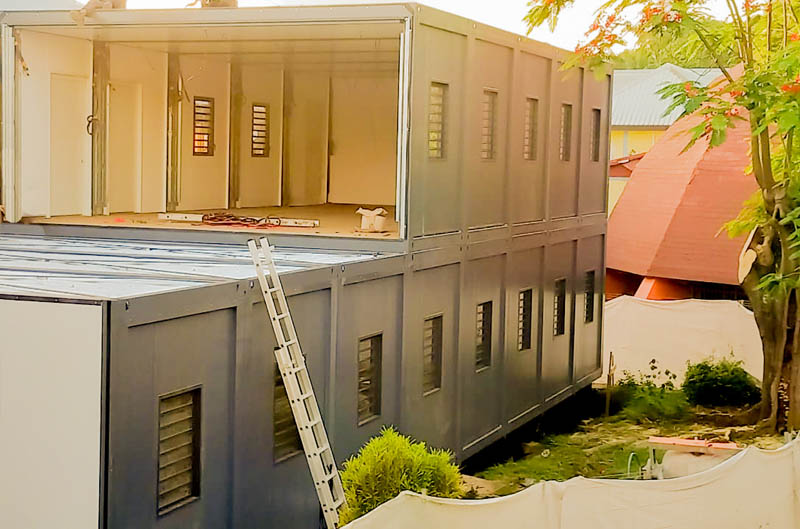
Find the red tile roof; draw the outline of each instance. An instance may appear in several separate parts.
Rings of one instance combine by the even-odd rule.
[[[738,257],[745,239],[730,239],[725,232],[719,233],[723,224],[737,215],[744,201],[758,189],[753,176],[744,174],[749,162],[749,124],[741,120],[729,132],[727,141],[720,147],[707,150],[707,142],[700,141],[685,153],[681,153],[689,139],[687,130],[699,123],[700,117],[690,116],[677,121],[639,162],[609,220],[607,264],[609,268],[646,276],[738,285],[737,275]]]
[[[609,163],[609,177],[630,177],[635,168],[646,153],[641,153],[611,160]]]

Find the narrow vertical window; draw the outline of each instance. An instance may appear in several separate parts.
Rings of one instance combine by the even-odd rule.
[[[589,271],[585,273],[584,284],[584,292],[585,296],[584,301],[584,323],[593,323],[595,316],[595,292],[596,276],[595,271]]]
[[[491,366],[492,356],[492,301],[480,303],[477,307],[476,336],[476,370],[480,370]]]
[[[198,388],[174,394],[159,397],[158,423],[159,427],[158,448],[158,495],[157,508],[159,517],[190,502],[200,496],[200,479],[201,389]]]
[[[571,157],[572,122],[572,105],[568,104],[563,104],[561,108],[560,129],[559,156],[561,161],[569,161]]]
[[[538,124],[538,99],[527,98],[526,103],[525,118],[523,136],[523,156],[525,160],[537,160]]]
[[[445,131],[447,111],[448,84],[434,82],[430,84],[429,99],[428,126],[428,146],[429,158],[440,159],[444,158],[445,154]]]
[[[532,320],[533,298],[533,289],[526,289],[519,292],[518,307],[518,351],[523,351],[531,349],[532,345]]]
[[[554,317],[554,327],[553,332],[554,336],[560,336],[565,334],[566,314],[566,279],[559,279],[555,281],[554,298],[554,307],[553,311]]]
[[[274,368],[273,405],[273,461],[278,462],[284,460],[302,451],[302,445],[285,386],[276,362]]]
[[[423,329],[423,393],[427,394],[441,388],[442,378],[443,323],[443,317],[440,315],[425,319]]]
[[[495,141],[496,119],[497,92],[489,90],[484,90],[482,99],[481,116],[481,158],[487,160],[495,158]]]
[[[270,111],[269,105],[257,104],[252,104],[251,131],[251,157],[269,157],[270,153],[270,131],[269,127]]]
[[[601,129],[602,125],[601,121],[602,115],[600,109],[593,109],[592,114],[592,130],[591,153],[591,161],[598,162],[600,161],[601,139]]]
[[[195,97],[193,103],[193,156],[214,156],[214,100],[211,98]]]
[[[358,356],[358,425],[364,424],[379,416],[381,412],[382,338],[382,334],[359,339]]]

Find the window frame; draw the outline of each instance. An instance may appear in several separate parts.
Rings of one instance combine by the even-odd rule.
[[[444,315],[440,312],[424,318],[423,323],[423,342],[422,346],[423,356],[423,374],[422,381],[423,397],[425,397],[441,391],[443,378],[443,361],[444,349],[443,345],[444,335]],[[438,345],[438,354],[434,345],[438,342],[435,340],[436,332],[436,324],[432,325],[431,348],[432,363],[435,367],[434,376],[436,383],[433,387],[426,388],[426,335],[426,323],[439,321],[438,332],[439,330]]]
[[[597,290],[597,275],[596,270],[592,269],[585,272],[584,275],[584,324],[590,324],[595,322],[596,306],[595,298]],[[590,276],[591,278],[591,296],[588,289],[589,281]]]
[[[562,162],[571,162],[572,146],[573,125],[574,117],[574,109],[572,103],[561,103],[559,139],[559,160]]]
[[[271,112],[270,105],[268,104],[254,102],[251,105],[251,136],[250,140],[251,146],[251,157],[256,158],[270,158],[271,152],[270,146],[271,140],[271,126],[270,128]],[[263,152],[257,152],[259,146],[256,142],[257,134],[256,126],[261,124],[256,124],[256,107],[264,108],[264,136]]]
[[[526,97],[525,102],[524,131],[523,129],[523,159],[527,161],[538,161],[538,140],[539,118],[539,110],[540,102],[539,98]]]
[[[155,463],[156,477],[155,497],[156,515],[159,519],[200,499],[202,492],[202,416],[203,412],[202,399],[202,383],[181,389],[158,395],[156,399],[156,410],[157,418],[156,439],[157,454]],[[192,490],[189,496],[160,507],[160,498],[162,494],[159,489],[162,481],[161,474],[162,469],[161,460],[162,441],[161,434],[162,430],[161,421],[162,414],[161,405],[163,401],[180,396],[186,394],[192,394],[192,440],[191,444],[192,478],[191,484]],[[179,459],[163,466],[165,468],[180,461]]]
[[[360,427],[380,418],[382,413],[382,375],[383,341],[384,332],[379,332],[363,336],[358,339],[357,360],[356,364],[357,374],[357,395],[356,408],[357,426]],[[372,365],[373,375],[377,377],[377,384],[373,384],[376,379],[371,379],[370,390],[374,395],[373,407],[377,407],[377,411],[373,410],[373,414],[362,418],[359,406],[360,397],[362,393],[361,384],[361,360],[360,356],[361,348],[361,344],[368,340],[370,341],[370,361]],[[379,346],[377,350],[377,370],[375,367],[375,351],[372,347],[372,344],[376,338],[379,339]]]
[[[567,303],[567,280],[564,276],[554,280],[553,309],[553,336],[557,337],[566,335]]]
[[[534,345],[533,328],[534,301],[536,289],[532,287],[519,290],[517,300],[518,301],[517,308],[517,352],[523,352],[532,350]],[[527,320],[525,317],[525,306],[526,302],[529,306],[529,310],[527,314]],[[529,299],[525,301],[524,297],[528,293]],[[527,335],[526,337],[525,328],[527,325]]]
[[[590,160],[593,162],[600,162],[601,156],[602,119],[602,110],[598,108],[592,108],[592,134],[590,146]]]
[[[192,140],[192,155],[200,157],[213,157],[215,154],[215,112],[216,108],[215,103],[215,99],[212,97],[194,96],[192,100],[192,111],[193,109],[192,124],[193,133]],[[206,133],[198,132],[199,127],[198,114],[198,102],[204,102],[208,103],[209,113],[207,138],[205,139],[208,143],[206,152],[197,149],[203,149],[196,143],[203,140],[197,137]]]
[[[451,84],[435,80],[431,80],[428,86],[428,111],[427,115],[428,125],[428,159],[433,160],[445,160],[447,156],[447,140],[448,104],[450,85]],[[435,122],[432,118],[435,115],[432,110],[434,104],[432,100],[434,96],[433,90],[436,86],[442,89],[441,99],[440,126],[440,131],[433,130],[433,126]],[[431,154],[437,149],[432,149],[432,144],[438,142],[438,157]],[[432,139],[432,135],[438,132],[439,136],[438,140]]]
[[[483,88],[481,98],[480,127],[480,157],[481,161],[491,162],[497,160],[497,141],[496,134],[498,129],[497,124],[497,115],[499,96],[499,90],[492,88]]]
[[[274,359],[273,394],[272,432],[273,446],[273,464],[278,464],[293,458],[303,452],[303,447],[292,408],[281,372],[276,359]],[[289,409],[289,417],[292,423],[297,442],[297,448],[279,456],[276,447],[276,441],[277,433],[276,429],[277,421],[276,422],[277,414],[276,405],[278,401],[277,395],[279,386],[283,387],[283,391],[286,396],[286,404]]]
[[[480,372],[484,371],[492,367],[493,355],[493,300],[487,300],[477,304],[476,309],[475,346],[475,371]]]

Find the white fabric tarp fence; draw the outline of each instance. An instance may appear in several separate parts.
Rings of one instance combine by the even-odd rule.
[[[650,373],[649,362],[656,358],[660,370],[668,369],[678,375],[677,384],[682,382],[688,361],[696,363],[709,358],[719,359],[725,357],[743,361],[746,370],[760,380],[762,376],[763,356],[760,338],[753,313],[736,301],[718,300],[704,300],[654,301],[624,296],[608,301],[605,305],[604,322],[604,371],[603,382],[607,370],[610,352],[614,353],[617,381],[624,371]]]
[[[406,492],[345,527],[352,529],[600,529],[759,529],[791,529],[800,527],[800,441],[794,441],[778,450],[764,451],[751,447],[710,470],[688,477],[658,481],[603,480],[576,478],[563,483],[543,482],[508,497],[475,501],[438,499]]]

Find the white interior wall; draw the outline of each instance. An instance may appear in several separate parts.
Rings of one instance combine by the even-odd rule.
[[[164,52],[136,48],[112,43],[109,47],[110,63],[109,123],[108,149],[109,147],[107,186],[110,212],[132,211],[139,212],[160,212],[166,210],[167,118],[167,82],[168,54]]]
[[[330,187],[327,201],[334,203],[372,205],[394,205],[396,200],[398,81],[396,73],[353,73],[336,73],[332,78],[331,118]]]
[[[198,56],[186,55],[180,57],[180,65],[184,86],[184,97],[182,109],[181,159],[178,210],[194,210],[226,208],[228,199],[229,149],[230,111],[230,89],[231,71],[228,59],[209,55]],[[215,147],[213,156],[194,156],[192,147],[193,135],[193,101],[195,97],[213,98],[215,111],[214,120],[214,139]]]
[[[283,95],[284,83],[283,70],[256,64],[246,64],[241,67],[243,92],[239,155],[239,199],[237,207],[279,206],[281,202],[283,130]],[[252,109],[253,104],[267,105],[269,109],[269,157],[253,157],[251,137]]]
[[[42,216],[66,214],[91,214],[91,136],[86,132],[87,119],[92,113],[92,43],[88,40],[51,35],[21,29],[19,34],[20,50],[28,70],[19,77],[19,105],[21,200],[22,216]]]
[[[296,71],[287,73],[286,115],[287,133],[284,155],[284,205],[309,205],[324,204],[327,198],[330,89],[330,78],[328,73]]]
[[[0,300],[0,433],[0,528],[41,529],[59,527],[82,528],[97,527],[99,510],[102,362],[102,306],[94,305]]]

